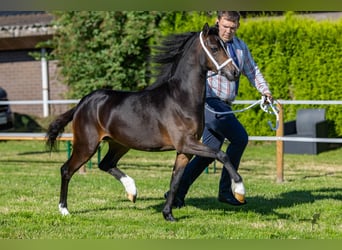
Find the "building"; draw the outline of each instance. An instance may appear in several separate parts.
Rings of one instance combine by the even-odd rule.
[[[6,90],[9,101],[24,100],[55,100],[64,99],[64,94],[67,90],[66,85],[62,84],[58,76],[57,61],[46,61],[44,57],[44,49],[37,49],[37,44],[52,38],[55,30],[52,24],[53,16],[47,12],[41,11],[0,11],[0,86]],[[56,115],[66,110],[68,105],[52,104],[54,105],[40,104],[28,104],[30,105],[13,104],[11,107],[13,112],[41,117],[49,115]],[[43,60],[36,60],[31,56],[32,51],[42,55]]]

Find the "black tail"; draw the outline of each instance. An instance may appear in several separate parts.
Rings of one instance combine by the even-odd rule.
[[[73,120],[73,117],[77,106],[73,108],[64,113],[59,116],[51,123],[50,123],[46,136],[47,139],[46,144],[50,151],[57,148],[56,147],[56,141],[58,136],[63,132],[65,127],[69,122]]]

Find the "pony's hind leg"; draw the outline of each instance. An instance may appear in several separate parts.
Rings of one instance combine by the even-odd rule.
[[[61,168],[61,188],[60,193],[59,210],[62,215],[68,215],[69,213],[67,206],[67,199],[69,182],[74,174],[83,164],[87,162],[96,151],[98,143],[94,142],[92,144],[78,143],[74,140],[73,151],[71,157],[65,162]]]
[[[99,166],[100,169],[112,175],[113,176],[122,183],[126,191],[128,199],[133,202],[136,202],[137,192],[136,186],[134,180],[119,169],[117,168],[117,164],[121,157],[129,151],[129,148],[126,147],[111,140],[108,140],[108,142],[109,148],[107,153],[100,163]]]

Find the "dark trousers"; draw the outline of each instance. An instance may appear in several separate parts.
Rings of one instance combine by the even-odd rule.
[[[226,152],[236,170],[238,169],[242,155],[248,143],[248,134],[242,125],[235,116],[236,115],[232,114],[221,116],[216,115],[206,109],[205,114],[205,127],[202,138],[202,142],[206,145],[214,149],[220,149],[225,139],[229,140],[229,145]],[[195,181],[208,165],[214,161],[214,159],[195,156],[185,168],[177,193],[177,198],[184,199],[191,185]],[[231,193],[231,179],[226,169],[223,167],[219,184],[219,194],[224,196],[226,194]],[[210,98],[206,101],[210,108],[219,112],[231,111],[231,107],[224,102],[216,98]]]

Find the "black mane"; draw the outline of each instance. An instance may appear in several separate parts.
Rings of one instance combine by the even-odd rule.
[[[152,61],[155,65],[154,67],[157,72],[159,72],[156,79],[155,83],[146,88],[148,89],[152,89],[157,87],[161,85],[171,79],[174,73],[175,69],[178,64],[179,60],[182,56],[184,52],[191,46],[196,37],[196,34],[200,34],[197,32],[187,32],[189,33],[176,34],[168,36],[163,40],[160,46],[156,46],[154,47],[157,53],[157,54],[152,57]]]
[[[199,32],[186,32],[188,33],[175,34],[167,36],[162,42],[160,46],[156,46],[154,47],[157,53],[157,54],[152,57],[152,63],[155,64],[154,68],[158,73],[155,82],[146,89],[153,89],[169,81],[173,77],[175,69],[179,62],[179,59],[183,57],[183,53],[189,49],[192,45],[195,39],[199,34]],[[215,25],[209,28],[209,34],[213,34],[218,36],[218,29]]]

